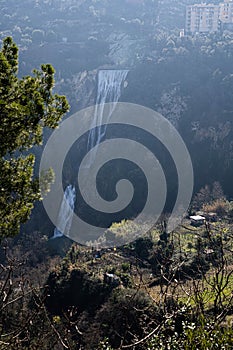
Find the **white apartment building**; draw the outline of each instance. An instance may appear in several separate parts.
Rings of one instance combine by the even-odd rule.
[[[186,33],[194,34],[197,33],[204,33],[217,32],[220,28],[225,29],[233,29],[233,0],[225,0],[217,5],[203,3],[199,4],[190,5],[186,7],[186,22],[185,29]]]
[[[232,24],[233,22],[233,1],[231,0],[225,0],[224,3],[220,3],[219,6],[219,18],[221,22],[221,23]]]
[[[219,5],[208,4],[202,3],[204,4],[199,4],[191,5],[186,7],[186,33],[192,33],[190,34],[199,33],[204,33],[217,32],[219,29],[219,23],[220,25],[219,18]]]

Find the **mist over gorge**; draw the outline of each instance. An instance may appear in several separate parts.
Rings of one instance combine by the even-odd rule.
[[[0,240],[0,350],[112,350],[116,349],[155,350],[179,349],[220,350],[233,349],[233,192],[232,181],[233,157],[233,0],[68,0],[1,0],[0,9]]]
[[[2,31],[0,36],[12,35],[20,47],[20,75],[29,74],[32,68],[43,62],[51,62],[56,70],[56,91],[68,97],[71,107],[71,113],[94,104],[96,100],[98,71],[104,69],[128,69],[127,83],[121,93],[120,101],[135,103],[154,109],[166,117],[179,131],[186,142],[192,157],[195,173],[195,190],[216,180],[221,183],[228,197],[232,197],[231,174],[233,154],[232,131],[232,32],[227,31],[211,34],[180,37],[180,31],[185,25],[185,6],[194,3],[190,0],[175,1],[171,0],[158,1],[100,0],[64,1],[58,0],[24,1],[19,4],[14,1],[2,1],[1,14]],[[210,1],[215,4],[219,1]]]

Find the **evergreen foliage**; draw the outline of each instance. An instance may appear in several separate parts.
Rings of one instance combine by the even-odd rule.
[[[27,76],[20,79],[17,75],[18,69],[18,48],[10,36],[3,40],[2,48],[0,52],[0,137],[1,141],[0,148],[0,237],[12,235],[18,233],[20,224],[26,221],[29,217],[35,200],[41,197],[38,184],[38,180],[34,178],[34,172],[35,156],[27,151],[34,146],[42,144],[43,131],[45,127],[53,128],[57,127],[61,118],[68,110],[68,103],[65,97],[53,93],[54,79],[54,68],[49,64],[42,64],[40,70],[34,70],[33,76]],[[47,180],[51,180],[51,173],[47,173]]]

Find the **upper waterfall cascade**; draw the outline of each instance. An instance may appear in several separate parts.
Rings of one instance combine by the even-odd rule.
[[[111,102],[112,104],[108,114],[107,122],[108,122],[112,114],[121,95],[122,86],[128,74],[128,70],[100,70],[98,76],[98,82],[96,103],[94,117],[93,122],[91,126],[91,130],[89,134],[87,146],[87,151],[91,150],[94,146],[98,146],[105,134],[106,130],[106,125],[103,126],[97,129],[96,126],[98,125],[102,125],[102,122],[105,104]],[[90,162],[90,166],[94,160],[96,154],[97,148],[95,152],[91,152]]]

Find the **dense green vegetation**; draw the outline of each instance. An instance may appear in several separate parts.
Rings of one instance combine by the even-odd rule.
[[[17,78],[18,60],[18,51],[17,47],[10,37],[4,39],[2,48],[0,52],[0,99],[1,103],[0,108],[1,119],[0,134],[1,141],[0,152],[1,159],[0,164],[1,201],[0,204],[0,236],[2,237],[18,233],[20,224],[24,222],[28,219],[33,207],[33,202],[41,196],[38,185],[38,181],[33,178],[33,172],[35,157],[31,154],[22,155],[22,151],[28,151],[32,146],[41,144],[43,128],[46,127],[55,128],[61,118],[68,109],[68,104],[65,97],[52,93],[54,70],[51,65],[42,65],[40,71],[34,71],[34,77],[28,76],[21,79]],[[45,182],[51,178],[51,173],[45,176]]]
[[[232,229],[231,218],[226,213],[225,218],[199,227],[191,226],[189,220],[185,220],[182,226],[171,234],[167,234],[163,222],[152,229],[148,237],[142,238],[131,244],[117,249],[98,251],[73,244],[63,261],[53,258],[49,267],[50,272],[43,288],[39,288],[39,280],[34,276],[41,274],[43,267],[34,257],[29,259],[31,266],[31,279],[34,288],[19,276],[24,266],[16,267],[11,259],[7,261],[1,275],[5,277],[6,284],[1,287],[6,296],[1,305],[1,349],[36,349],[40,346],[44,349],[56,348],[79,349],[122,349],[126,348],[145,349],[228,349],[232,349],[232,289],[233,285],[232,264]],[[46,257],[46,239],[34,240],[34,244]],[[13,257],[18,257],[22,252],[16,250],[23,246],[18,242],[14,247]],[[122,230],[127,223],[122,222]],[[32,249],[30,244],[25,251]],[[15,322],[16,317],[20,322]]]
[[[195,173],[195,186],[196,191],[205,185],[216,180],[220,181],[229,197],[232,196],[231,178],[232,160],[232,65],[233,54],[232,47],[233,33],[225,33],[220,35],[189,37],[179,38],[174,35],[167,36],[162,33],[151,41],[152,49],[151,54],[138,64],[130,73],[128,87],[123,97],[127,101],[143,104],[160,112],[176,126],[184,139],[191,155]]]
[[[232,141],[233,33],[227,31],[204,36],[200,35],[180,37],[178,31],[184,27],[184,6],[194,2],[190,0],[141,1],[137,0],[23,0],[19,2],[12,0],[1,0],[0,14],[2,47],[0,54],[0,150],[1,154],[0,167],[0,348],[9,350],[40,349],[102,350],[123,349],[224,350],[233,348],[233,296],[232,222],[233,218],[232,187],[233,145]],[[30,223],[22,227],[20,235],[10,239],[5,238],[16,234],[29,217],[36,200],[41,198],[35,173],[42,148],[37,148],[47,136],[47,128],[55,128],[68,110],[67,95],[72,113],[95,102],[97,71],[102,68],[130,69],[120,100],[142,104],[160,112],[173,123],[183,137],[191,154],[195,172],[195,193],[187,215],[199,212],[210,219],[198,227],[191,226],[188,216],[174,232],[168,233],[166,229],[166,216],[144,237],[116,249],[100,250],[82,247],[63,237],[58,240],[48,240],[53,228],[38,202]],[[169,179],[167,212],[174,201],[176,181],[171,165],[163,152],[156,146],[156,150]],[[106,234],[110,237],[117,235],[124,237],[136,228],[130,219],[111,224]],[[125,174],[130,173],[139,186],[134,207],[141,203],[143,191],[141,177],[136,178],[137,172],[123,164]],[[116,180],[121,171],[117,165],[112,179],[106,171],[102,180],[110,196],[112,187],[106,185],[109,180]],[[68,160],[63,178],[74,170]],[[135,134],[146,144],[150,143],[149,137]],[[45,187],[52,178],[50,171],[45,177]],[[127,135],[128,130],[121,130],[121,136]],[[212,221],[210,213],[216,213]],[[75,155],[71,152],[69,161]],[[134,217],[131,211],[127,217]]]

